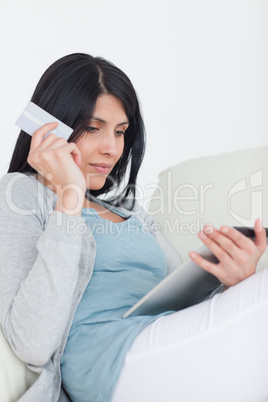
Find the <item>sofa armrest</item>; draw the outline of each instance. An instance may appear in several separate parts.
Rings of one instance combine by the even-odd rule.
[[[28,368],[15,354],[10,347],[4,336],[2,329],[0,328],[0,395],[0,401],[9,402],[14,402],[18,400],[37,379],[38,375],[30,370]]]

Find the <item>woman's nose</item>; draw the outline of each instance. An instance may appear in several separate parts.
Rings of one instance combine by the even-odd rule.
[[[111,133],[110,131],[108,132],[103,133],[103,135],[100,148],[100,152],[103,154],[107,154],[111,156],[113,156],[117,155],[117,148],[118,148],[117,144],[118,142],[113,130]]]

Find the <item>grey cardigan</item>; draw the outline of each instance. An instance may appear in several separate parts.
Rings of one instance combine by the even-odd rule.
[[[55,194],[37,181],[34,176],[17,173],[11,173],[3,176],[0,183],[0,322],[5,336],[16,355],[33,371],[40,375],[28,391],[20,398],[21,402],[52,402],[69,400],[61,387],[60,361],[66,342],[76,308],[92,275],[96,250],[96,246],[93,236],[82,217],[71,216],[54,210],[57,198]],[[128,213],[134,214],[155,237],[166,255],[168,264],[169,273],[181,263],[178,255],[161,234],[151,218],[138,207]]]

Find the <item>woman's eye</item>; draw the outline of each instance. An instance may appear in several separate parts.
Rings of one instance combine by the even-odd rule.
[[[125,131],[121,130],[122,131],[119,130],[114,132],[117,134],[115,135],[119,136],[124,135],[126,131],[125,129]]]
[[[97,127],[89,126],[88,128],[87,126],[87,131],[91,133],[95,133],[98,129],[99,130]]]

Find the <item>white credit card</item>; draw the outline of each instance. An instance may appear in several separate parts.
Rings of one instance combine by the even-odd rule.
[[[57,127],[47,134],[44,138],[52,132],[56,135],[65,138],[67,141],[74,130],[68,126],[44,110],[32,102],[29,102],[26,108],[20,116],[16,121],[15,124],[28,134],[32,136],[34,132],[46,123],[57,122],[59,123]]]

